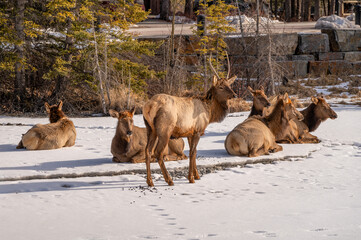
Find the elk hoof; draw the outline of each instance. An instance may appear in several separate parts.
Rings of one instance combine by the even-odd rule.
[[[147,183],[149,187],[154,187],[153,181],[150,179],[151,180],[147,179]]]
[[[195,183],[194,177],[192,176],[193,177],[188,177],[189,181],[189,183]]]
[[[171,180],[167,182],[169,186],[174,186],[174,184],[172,180]]]

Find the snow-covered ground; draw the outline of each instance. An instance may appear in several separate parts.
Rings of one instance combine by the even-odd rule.
[[[115,131],[116,120],[110,117],[96,118],[73,118],[78,134],[75,147],[46,151],[30,151],[14,149],[22,136],[34,123],[47,123],[47,118],[20,118],[0,116],[0,239],[12,240],[65,239],[88,240],[119,239],[262,239],[266,238],[281,239],[358,239],[361,235],[361,146],[361,107],[346,105],[336,105],[332,108],[338,113],[338,119],[325,121],[314,134],[322,140],[321,144],[283,145],[285,151],[253,159],[227,155],[223,145],[226,134],[247,117],[248,112],[230,114],[223,122],[209,125],[199,144],[197,164],[201,168],[217,165],[221,169],[216,172],[203,175],[195,184],[191,184],[183,177],[176,177],[172,187],[167,186],[160,174],[155,174],[155,188],[147,188],[145,180],[145,164],[127,164],[111,163],[110,143]],[[169,170],[187,168],[188,160],[165,163]],[[136,115],[135,125],[144,126],[141,115]],[[251,164],[257,161],[264,161],[285,160],[266,164]],[[160,169],[154,162],[151,169]],[[17,126],[18,122],[26,125]],[[233,166],[222,170],[226,166]]]

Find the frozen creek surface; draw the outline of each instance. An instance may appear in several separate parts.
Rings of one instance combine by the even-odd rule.
[[[155,174],[155,188],[148,188],[145,183],[144,164],[116,164],[111,162],[110,143],[115,131],[116,120],[111,118],[73,118],[78,135],[75,147],[48,151],[28,151],[14,149],[22,136],[34,123],[47,123],[47,118],[17,118],[0,116],[0,221],[1,239],[37,239],[74,239],[78,240],[127,239],[293,239],[359,239],[361,234],[361,145],[361,107],[339,105],[333,107],[339,117],[322,123],[315,133],[323,142],[319,144],[283,145],[285,151],[254,159],[228,156],[222,145],[226,136],[237,124],[245,119],[248,113],[232,113],[221,123],[211,124],[199,142],[197,165],[206,167],[219,164],[251,162],[243,167],[225,168],[209,174],[205,174],[195,184],[191,184],[183,177],[175,177],[173,187],[167,186],[160,174]],[[188,161],[166,162],[168,170],[188,167]],[[71,178],[72,174],[84,175],[98,173],[105,175],[112,172],[120,175],[110,176]],[[251,164],[254,160],[271,159],[278,160],[287,158],[287,161],[276,161],[271,164]],[[141,116],[135,116],[135,125],[144,126]],[[135,174],[121,174],[132,170],[140,172]],[[157,164],[152,164],[152,169],[158,169]],[[15,124],[22,123],[22,127]]]

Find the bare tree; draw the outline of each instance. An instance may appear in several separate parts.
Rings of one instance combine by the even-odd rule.
[[[24,61],[24,49],[23,45],[25,41],[24,24],[24,16],[25,6],[26,0],[16,0],[15,5],[15,13],[16,11],[15,20],[15,29],[18,40],[18,42],[15,46],[16,52],[17,52],[18,60],[15,64],[15,71],[14,92],[15,97],[16,95],[17,100],[23,99],[25,92],[25,81],[23,61]]]
[[[185,6],[184,13],[186,17],[192,18],[194,13],[193,12],[193,0],[185,0]]]
[[[315,0],[315,7],[314,5],[315,9],[315,13],[314,17],[315,19],[313,20],[318,20],[320,16],[320,0]]]
[[[161,3],[161,5],[160,18],[167,21],[169,20],[170,6],[170,0],[162,0]]]
[[[94,55],[95,65],[94,71],[96,69],[97,76],[99,81],[99,85],[98,83],[100,93],[102,106],[103,112],[105,114],[107,113],[105,99],[104,95],[103,82],[103,75],[101,72],[101,70],[99,60],[98,46],[95,29],[94,25],[94,21],[93,23],[93,28],[94,46],[95,51]]]
[[[310,19],[310,12],[311,4],[311,0],[302,0],[304,1],[303,8],[303,20],[305,21],[309,21]]]
[[[285,11],[285,21],[287,21],[287,22],[291,20],[292,14],[291,16],[292,10],[291,0],[285,0],[284,5],[285,9],[284,7]]]

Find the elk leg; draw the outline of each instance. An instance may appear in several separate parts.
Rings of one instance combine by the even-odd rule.
[[[165,166],[164,161],[165,156],[166,158],[165,151],[167,146],[168,148],[168,143],[171,134],[167,132],[165,133],[159,132],[158,135],[158,141],[155,152],[155,156],[157,157],[159,166],[160,166],[164,179],[168,184],[169,186],[173,186],[174,184],[171,177],[168,172]]]
[[[189,149],[190,147],[189,156],[190,163],[189,166],[189,173],[188,178],[190,183],[194,183],[194,179],[198,180],[200,179],[196,164],[196,158],[197,150],[196,148],[200,138],[200,136],[201,135],[197,134],[190,137],[188,137]]]
[[[152,187],[154,186],[151,175],[150,165],[152,153],[152,150],[156,141],[157,137],[148,124],[146,120],[145,119],[145,123],[147,128],[147,135],[148,139],[145,151],[146,159],[147,178],[147,182],[148,186]]]

